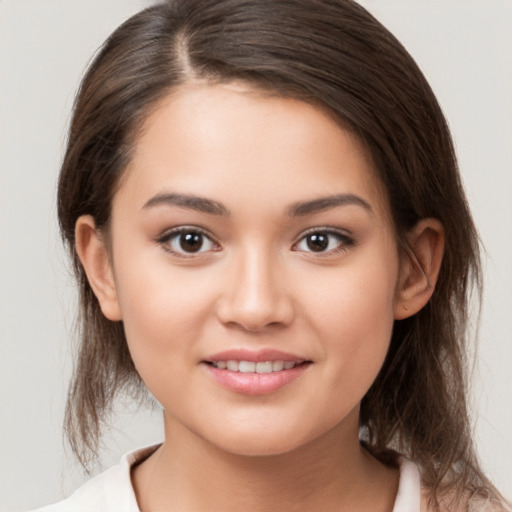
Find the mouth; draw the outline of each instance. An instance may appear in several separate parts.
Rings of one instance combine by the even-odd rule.
[[[206,361],[206,363],[220,370],[226,370],[234,372],[247,373],[266,374],[280,372],[292,369],[298,366],[308,364],[310,361],[284,361],[286,360],[262,361],[258,362],[243,360],[231,360]]]
[[[263,395],[272,393],[301,378],[314,361],[273,350],[266,350],[255,352],[244,350],[233,350],[217,354],[202,361],[211,377],[221,386],[239,394],[254,395]]]

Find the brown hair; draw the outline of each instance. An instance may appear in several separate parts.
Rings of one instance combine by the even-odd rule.
[[[446,238],[445,254],[436,289],[428,305],[411,318],[396,322],[387,359],[361,405],[361,424],[369,451],[385,461],[391,448],[411,457],[423,467],[423,475],[435,506],[446,491],[456,489],[456,497],[475,493],[500,497],[479,468],[472,443],[467,409],[466,336],[470,290],[480,290],[479,242],[460,182],[451,136],[440,108],[420,69],[399,42],[364,9],[351,0],[171,0],[145,10],[129,19],[110,36],[86,73],[78,93],[59,182],[58,209],[61,231],[70,251],[80,288],[79,349],[67,403],[66,428],[73,450],[84,465],[94,459],[103,422],[120,390],[127,390],[138,396],[143,387],[127,348],[122,323],[114,323],[104,318],[75,252],[74,228],[79,215],[92,214],[99,229],[108,227],[112,197],[128,163],[139,128],[160,99],[177,86],[197,79],[220,83],[239,79],[276,94],[294,97],[320,105],[357,133],[372,153],[380,178],[387,188],[399,246],[405,247],[405,235],[421,218],[434,217],[443,222]]]

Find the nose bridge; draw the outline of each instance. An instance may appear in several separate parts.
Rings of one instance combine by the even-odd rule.
[[[229,270],[230,276],[226,279],[227,283],[222,299],[222,321],[226,323],[235,323],[250,331],[256,331],[270,325],[284,325],[290,322],[293,315],[293,310],[291,299],[286,292],[285,280],[280,268],[278,255],[263,244],[253,245],[241,248],[233,258]]]

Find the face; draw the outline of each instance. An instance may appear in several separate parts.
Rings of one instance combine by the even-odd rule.
[[[313,441],[334,430],[356,431],[359,403],[377,375],[387,352],[394,320],[399,261],[386,196],[375,175],[369,155],[357,138],[316,107],[291,99],[269,97],[248,88],[234,85],[190,85],[171,94],[148,118],[136,144],[134,157],[113,200],[111,234],[111,259],[119,316],[123,321],[130,351],[139,374],[163,407],[167,429],[192,433],[232,453],[267,454],[284,452]]]

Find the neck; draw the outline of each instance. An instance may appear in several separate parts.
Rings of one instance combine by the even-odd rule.
[[[253,512],[273,510],[348,511],[370,510],[386,512],[392,510],[398,480],[396,471],[382,466],[359,445],[357,413],[351,420],[326,433],[322,437],[284,454],[257,456],[238,455],[226,451],[201,438],[170,418],[166,418],[166,442],[148,459],[134,470],[133,480],[140,507],[143,512],[204,510],[229,512],[243,510]]]

